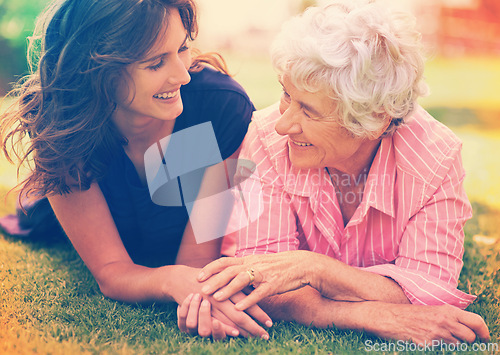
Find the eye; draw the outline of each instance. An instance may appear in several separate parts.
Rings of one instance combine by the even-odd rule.
[[[181,53],[189,50],[189,46],[185,45],[184,45],[180,47],[178,52]]]
[[[288,102],[290,101],[290,96],[283,87],[282,95],[284,100]]]
[[[302,111],[305,116],[310,119],[312,119],[312,116],[309,114],[308,113],[303,107],[302,110]]]
[[[164,63],[164,59],[162,57],[158,63],[148,67],[148,69],[155,71],[159,70],[162,67]]]
[[[283,91],[281,96],[280,99],[279,109],[281,114],[282,114],[287,110],[290,105],[291,101],[290,97],[283,87]]]
[[[320,118],[314,115],[315,114],[310,113],[306,107],[301,105],[301,110],[304,115],[309,119],[316,120]]]

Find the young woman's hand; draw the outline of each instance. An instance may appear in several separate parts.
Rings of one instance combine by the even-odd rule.
[[[236,325],[232,326],[227,324],[235,324],[224,315],[214,310],[215,314],[223,318],[219,320],[211,314],[211,304],[207,299],[203,299],[202,295],[198,294],[191,294],[178,306],[177,313],[179,330],[193,335],[197,334],[204,337],[212,336],[213,340],[221,340],[228,336],[256,336],[244,330],[239,331]],[[253,309],[248,310],[265,321],[267,327],[273,326],[271,320],[265,320],[267,316],[257,305]],[[245,297],[244,293],[233,296],[232,301],[236,302]],[[260,335],[261,338],[268,339],[267,333]]]
[[[257,305],[249,308],[245,311],[237,310],[234,304],[247,296],[240,292],[229,299],[222,301],[217,301],[211,296],[203,297],[210,303],[211,317],[220,322],[226,335],[235,336],[239,335],[246,336],[259,337],[265,339],[269,338],[267,331],[261,326],[257,322],[261,323],[268,327],[272,325],[270,317]],[[176,282],[179,286],[174,297],[179,305],[179,328],[183,331],[205,335],[211,321],[205,315],[208,313],[206,308],[201,307],[202,301],[201,297],[196,297],[192,296],[191,300],[186,300],[188,294],[201,294],[201,288],[204,286],[195,279],[200,269],[182,266],[177,275],[178,280]],[[195,330],[200,324],[202,328],[200,334],[200,329]],[[199,310],[203,311],[200,316]],[[221,332],[217,333],[218,338]],[[219,325],[216,321],[216,327]],[[233,331],[237,330],[238,334]]]
[[[178,306],[177,312],[178,326],[181,331],[193,335],[197,334],[203,337],[207,337],[211,336],[215,340],[222,340],[226,338],[226,335],[233,336],[238,336],[239,332],[237,329],[221,322],[211,316],[211,303],[207,300],[202,300],[201,294],[189,294],[182,304]]]

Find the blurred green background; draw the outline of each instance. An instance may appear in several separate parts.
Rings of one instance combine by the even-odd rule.
[[[0,96],[5,94],[9,88],[11,82],[15,80],[21,75],[27,73],[26,53],[26,37],[30,35],[34,26],[34,20],[48,2],[47,0],[0,0]]]

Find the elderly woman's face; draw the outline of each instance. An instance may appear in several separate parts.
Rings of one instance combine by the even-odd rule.
[[[280,111],[282,115],[275,128],[280,135],[287,135],[290,159],[293,165],[299,168],[321,168],[325,167],[334,168],[347,173],[352,173],[365,167],[368,156],[373,157],[374,149],[378,146],[378,141],[355,137],[338,123],[333,114],[335,101],[322,92],[312,93],[300,90],[293,85],[288,75],[284,74],[280,80],[284,91],[280,103]]]

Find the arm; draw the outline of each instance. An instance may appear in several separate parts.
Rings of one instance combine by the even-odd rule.
[[[248,286],[250,279],[247,270],[254,270],[253,291],[244,299],[235,306],[243,310],[257,303],[266,297],[291,291],[309,285],[326,298],[339,301],[381,301],[393,303],[410,303],[400,286],[391,279],[356,268],[347,265],[331,257],[309,251],[297,250],[273,254],[259,255],[253,255],[240,258],[225,258],[214,261],[202,269],[203,276],[199,281],[206,281],[202,291],[207,294],[212,294],[216,291],[214,298],[218,300],[224,300]]]
[[[321,255],[316,262],[318,262],[317,270],[310,273],[311,281],[309,284],[319,292],[323,296],[330,299],[340,301],[380,301],[392,303],[406,304],[410,303],[399,284],[390,278],[368,272],[360,268],[356,268],[345,264],[337,260],[324,255]]]
[[[105,296],[118,300],[128,302],[147,302],[156,300],[167,301],[173,301],[182,296],[172,291],[172,284],[181,284],[182,274],[187,274],[189,268],[185,266],[175,265],[154,269],[134,264],[130,258],[121,240],[106,202],[98,185],[94,182],[88,191],[75,191],[69,194],[48,197],[55,214],[76,250],[97,281],[101,290]]]
[[[190,214],[190,220],[186,227],[176,259],[176,265],[186,265],[194,267],[201,267],[220,257],[220,249],[222,240],[233,205],[233,200],[226,197],[232,197],[229,190],[232,185],[232,178],[235,172],[230,169],[236,165],[227,162],[238,159],[239,147],[227,160],[206,169],[197,199]],[[178,321],[179,327],[182,331],[190,333],[197,333],[203,336],[213,335],[216,340],[225,337],[216,331],[223,329],[217,320],[228,322],[227,317],[222,313],[217,301],[212,300],[212,313],[215,318],[211,323],[207,318],[208,313],[206,302],[203,302],[197,293],[189,300],[185,299],[183,303],[179,302]],[[257,306],[252,309],[248,309],[248,313],[261,322],[266,324],[272,320]],[[259,334],[264,337],[268,334],[254,322],[248,319],[246,327],[252,334]],[[191,223],[192,219],[197,219],[195,223],[203,228],[200,235],[196,235]],[[241,299],[245,296],[241,293],[233,295],[229,303]],[[208,202],[204,198],[214,196],[218,193],[226,193],[225,198],[211,198]],[[213,240],[205,241],[206,236],[216,236]],[[245,330],[240,328],[242,335],[248,334]],[[212,322],[216,328],[207,330],[212,327]],[[197,285],[199,289],[203,285]],[[191,307],[187,306],[192,303]],[[230,311],[226,309],[226,313]]]
[[[208,244],[213,243],[217,245],[217,253],[220,249],[220,242],[225,232],[225,228],[233,206],[233,201],[227,198],[232,196],[229,191],[233,185],[235,162],[239,155],[241,143],[246,133],[254,108],[251,102],[241,88],[229,83],[230,90],[222,92],[218,90],[206,93],[206,100],[192,103],[201,107],[204,114],[210,117],[216,137],[221,156],[225,158],[228,154],[232,154],[221,164],[206,169],[202,185],[196,202],[190,213],[190,222],[186,229],[177,257],[176,264],[184,264],[202,266],[211,260],[202,261],[205,253],[209,260],[214,256],[207,255],[204,247]],[[179,316],[179,327],[185,331],[194,330],[198,324],[210,325],[210,322],[204,322],[196,317],[190,317],[197,322],[187,322],[185,317]],[[267,315],[257,317],[254,313],[248,312],[268,326],[271,321]],[[202,304],[197,303],[196,297],[193,297],[194,307],[200,309],[199,314],[205,313]],[[183,302],[178,313],[183,314],[182,310],[187,308]],[[202,242],[212,237],[217,238],[209,242]],[[237,302],[238,298],[232,297],[231,301]],[[198,223],[197,217],[201,217],[202,223]],[[209,232],[220,229],[219,233]],[[205,211],[211,212],[207,217]],[[241,293],[238,297],[245,297]],[[218,252],[216,257],[220,257]]]
[[[218,164],[206,168],[196,201],[190,213],[190,221],[197,218],[198,223],[192,224],[188,223],[177,255],[176,264],[184,264],[192,266],[201,267],[220,257],[221,244],[232,209],[234,200],[229,192],[233,184],[236,165],[242,146],[242,142],[247,131],[254,109],[253,105],[244,91],[229,77],[223,76],[221,85],[231,90],[204,90],[205,100],[187,101],[187,105],[192,104],[200,107],[200,111],[210,119],[215,135],[217,146],[199,147],[201,149],[218,152],[225,160]],[[219,193],[218,198],[209,199]],[[206,241],[211,236],[216,238]],[[202,230],[198,229],[201,224]],[[191,143],[196,144],[197,140]],[[197,234],[193,228],[197,229]]]
[[[190,222],[187,224],[176,259],[176,264],[188,265],[194,267],[202,267],[208,263],[219,258],[223,234],[233,207],[232,200],[220,199],[210,200],[210,207],[195,203],[192,214],[200,215],[204,209],[209,212],[207,217],[203,218],[202,223],[205,228],[214,230],[211,234],[216,234],[220,230],[220,237],[208,241],[202,242],[203,236],[199,236],[197,241],[195,233]],[[226,161],[210,167],[206,169],[198,196],[210,196],[217,192],[221,192],[228,191],[231,186],[228,179],[232,179],[234,172],[226,171],[227,167],[231,165],[228,161],[237,159],[240,151],[239,147]],[[195,210],[199,208],[199,212]]]
[[[463,264],[464,242],[464,235],[463,228],[466,220],[470,218],[472,210],[463,187],[463,181],[465,174],[462,166],[459,145],[453,151],[449,153],[436,172],[436,178],[428,185],[438,188],[428,188],[423,198],[424,204],[417,206],[417,210],[406,225],[398,247],[398,256],[393,264],[383,264],[365,268],[365,270],[394,279],[403,289],[412,304],[431,305],[449,304],[464,309],[476,298],[457,289],[459,275]]]
[[[132,303],[158,301],[165,302],[174,301],[181,304],[188,294],[200,291],[201,285],[195,280],[199,269],[183,265],[170,265],[157,268],[149,268],[134,264],[130,258],[121,240],[105,200],[98,186],[95,182],[88,191],[76,191],[66,195],[51,196],[49,200],[57,217],[76,250],[95,278],[104,295],[113,299]],[[233,319],[240,328],[247,329],[252,335],[266,332],[244,313],[239,314],[234,310],[234,306],[231,301],[223,302],[212,301],[218,306],[219,312]],[[261,317],[269,318],[261,313]]]
[[[435,306],[420,306],[405,304],[395,304],[375,301],[363,302],[345,302],[331,300],[323,297],[315,290],[309,287],[304,288],[281,295],[267,298],[260,303],[261,307],[276,320],[295,321],[303,325],[324,328],[334,326],[340,329],[349,329],[365,331],[386,339],[412,341],[418,344],[430,344],[436,340],[442,340],[449,343],[466,342],[473,342],[477,338],[483,341],[489,341],[489,331],[483,319],[478,315],[449,305]]]

